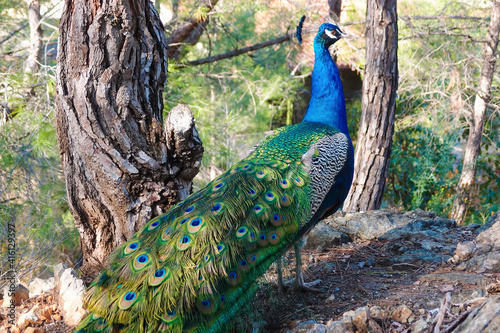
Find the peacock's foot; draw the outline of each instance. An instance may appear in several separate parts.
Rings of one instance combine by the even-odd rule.
[[[311,282],[305,282],[298,279],[293,279],[295,280],[287,281],[284,285],[288,287],[288,291],[297,292],[322,292],[322,289],[312,288],[318,285],[323,282],[319,279]]]

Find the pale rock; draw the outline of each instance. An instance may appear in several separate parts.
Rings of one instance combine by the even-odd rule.
[[[326,333],[347,333],[354,332],[352,329],[352,325],[350,325],[342,321],[330,321],[326,326]]]
[[[60,302],[63,311],[63,315],[66,323],[71,326],[76,326],[85,316],[87,312],[83,307],[83,301],[84,293],[86,289],[83,280],[77,278],[76,274],[70,267],[69,269],[64,270],[60,277],[59,286],[58,284]]]
[[[43,330],[39,329],[40,328],[27,327],[24,331],[24,333],[43,333]]]
[[[402,323],[406,323],[409,317],[413,315],[412,311],[404,304],[402,304],[395,309],[392,314],[391,317],[392,320]]]
[[[329,304],[334,302],[335,300],[335,296],[336,295],[332,294],[325,300],[325,303]]]
[[[370,307],[370,314],[372,318],[379,320],[385,320],[388,316],[387,312],[385,310],[378,306],[374,306]]]
[[[34,323],[38,321],[38,310],[39,312],[38,306],[34,306],[31,310],[25,313],[20,315],[18,320],[17,322],[17,326],[22,330],[27,326]]]
[[[55,282],[56,291],[59,291],[60,283],[60,278],[62,274],[68,267],[68,265],[64,263],[60,263],[56,265],[55,264],[53,271],[54,269],[54,284]]]
[[[476,243],[473,241],[468,241],[459,243],[458,242],[453,258],[456,262],[461,262],[470,258],[471,258],[474,253],[476,249]]]
[[[30,297],[32,297],[36,295],[41,295],[42,293],[46,293],[48,292],[55,287],[55,282],[53,277],[52,277],[46,280],[36,278],[30,283],[28,287],[30,295]]]
[[[341,232],[336,230],[332,227],[321,221],[309,232],[304,248],[307,249],[313,249],[322,248],[322,249],[334,247],[350,241],[350,237]]]
[[[365,306],[366,307],[361,307],[354,310],[348,311],[343,314],[342,321],[345,322],[350,323],[357,329],[355,330],[361,331],[363,332],[367,330],[368,326],[368,313],[369,309]]]
[[[414,333],[422,333],[426,331],[429,326],[427,322],[427,321],[422,318],[420,318],[411,325],[411,332]]]
[[[296,326],[292,331],[294,333],[325,333],[327,332],[326,327],[325,325],[316,323],[316,322],[311,320],[309,321],[303,322]]]

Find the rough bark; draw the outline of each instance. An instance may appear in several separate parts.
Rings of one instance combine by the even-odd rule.
[[[163,130],[163,91],[167,75],[167,44],[162,25],[150,0],[99,2],[89,0],[66,0],[60,23],[60,33],[57,74],[57,107],[56,114],[58,141],[67,189],[67,199],[80,235],[80,242],[83,254],[83,271],[91,276],[100,270],[108,254],[118,245],[132,236],[147,221],[186,197],[190,190],[192,177],[197,173],[203,150],[190,112],[173,110]]]
[[[398,80],[397,51],[397,13],[396,0],[368,0],[367,5],[367,12],[365,32],[366,40],[366,62],[362,93],[362,112],[355,153],[355,166],[353,184],[344,205],[344,211],[362,211],[379,209],[381,204],[392,146],[392,139],[394,131],[395,103]]]
[[[459,180],[457,197],[454,201],[451,217],[459,223],[463,223],[466,215],[468,204],[470,200],[471,188],[475,182],[477,170],[477,160],[480,154],[482,135],[487,105],[490,100],[492,80],[495,69],[496,59],[496,53],[498,44],[500,29],[500,0],[493,0],[493,6],[491,12],[491,16],[488,35],[486,39],[483,61],[483,65],[479,81],[479,86],[475,97],[473,113],[470,121],[469,134],[466,146],[460,180]]]
[[[39,68],[39,63],[41,62],[42,54],[42,44],[43,32],[40,23],[41,19],[40,8],[40,4],[39,0],[28,0],[28,15],[30,30],[30,45],[29,54],[27,59],[24,65],[25,72],[37,72]]]

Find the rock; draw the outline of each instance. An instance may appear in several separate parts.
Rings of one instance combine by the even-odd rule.
[[[59,291],[60,283],[60,278],[62,274],[68,267],[68,265],[64,263],[60,263],[54,266],[54,282],[56,287],[56,291]]]
[[[427,321],[422,318],[420,318],[411,325],[411,332],[414,333],[422,333],[426,331],[429,326],[427,322]]]
[[[413,219],[400,228],[392,229],[378,238],[382,240],[392,240],[402,238],[408,238],[409,235],[414,234],[421,234],[420,238],[424,238],[421,236],[429,237],[438,241],[447,239],[443,234],[452,229],[457,227],[455,220],[450,220],[438,217],[428,218],[434,214],[428,215],[423,215],[427,217]],[[414,210],[405,214],[407,219],[409,216],[413,216]]]
[[[351,323],[354,326],[356,330],[364,332],[367,331],[368,327],[368,307],[364,306],[364,307],[357,308],[356,310],[352,311],[348,311],[343,314],[342,321],[347,323]]]
[[[320,221],[309,233],[304,248],[309,249],[315,249],[319,247],[326,248],[331,248],[348,242],[351,240],[350,237],[328,225],[324,221]]]
[[[470,259],[474,253],[476,249],[476,243],[473,241],[468,241],[464,242],[458,243],[453,257],[453,261],[456,262],[461,262],[465,260]]]
[[[378,306],[372,306],[370,309],[370,314],[372,318],[379,320],[385,320],[388,316],[387,312],[385,310]]]
[[[11,284],[12,285],[6,285],[3,290],[4,296],[2,307],[7,308],[14,304],[14,306],[19,306],[23,302],[29,298],[29,291],[24,285],[20,284],[15,285]]]
[[[85,285],[82,280],[77,278],[76,274],[70,267],[61,274],[58,286],[60,302],[63,310],[63,314],[66,324],[73,326],[77,325],[84,317],[88,312],[82,307],[83,303],[83,298],[85,290]]]
[[[493,250],[500,250],[500,215],[498,211],[497,213],[490,218],[487,224],[491,224],[491,226],[480,233],[476,238],[476,242],[491,245]]]
[[[346,333],[355,332],[351,329],[353,325],[349,325],[344,322],[340,321],[330,321],[326,326],[326,333]]]
[[[403,214],[390,212],[385,210],[379,210],[377,211],[373,211],[357,213],[347,214],[343,217],[339,217],[326,219],[326,223],[335,229],[348,235],[355,240],[368,240],[376,238],[383,235],[388,231],[392,229],[404,226],[412,220],[410,219],[394,218],[394,216],[403,216]]]
[[[40,328],[27,327],[24,331],[24,333],[43,333],[43,330],[39,329]]]
[[[477,230],[479,232],[474,241],[459,243],[451,261],[452,263],[459,264],[456,269],[460,270],[477,271],[492,273],[496,273],[500,272],[500,214],[498,212],[490,218],[486,224]]]
[[[500,332],[500,295],[493,297],[483,303],[471,312],[464,321],[453,330],[452,333],[468,333],[472,332],[477,333],[496,333]]]
[[[407,323],[409,317],[413,315],[412,311],[404,304],[402,304],[396,308],[393,312],[391,316],[391,319],[400,323]]]
[[[335,299],[335,295],[333,294],[331,294],[325,301],[326,304],[334,303]]]
[[[25,313],[20,315],[18,320],[17,322],[17,326],[22,330],[28,325],[36,323],[38,320],[37,313],[38,315],[38,310],[39,310],[37,306],[34,306],[31,310]]]
[[[43,279],[36,278],[30,283],[28,287],[30,295],[30,297],[44,293],[48,292],[55,287],[54,277],[53,279],[53,277],[46,280],[41,280]]]
[[[296,326],[292,331],[294,333],[327,333],[326,326],[322,324],[318,324],[314,321],[310,320],[310,321],[303,322]]]

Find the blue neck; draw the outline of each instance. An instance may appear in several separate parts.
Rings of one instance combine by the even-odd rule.
[[[331,56],[327,48],[322,44],[315,41],[314,45],[315,55],[315,63],[312,76],[312,90],[311,99],[305,116],[303,121],[319,123],[325,124],[339,130],[349,136],[347,125],[345,102],[344,94],[342,84],[340,78],[338,69]]]

